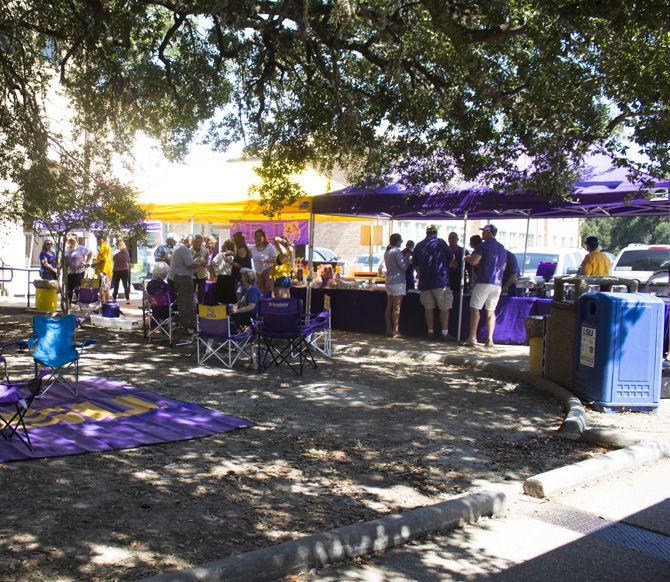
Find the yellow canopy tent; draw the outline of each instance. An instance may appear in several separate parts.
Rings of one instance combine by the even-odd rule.
[[[258,202],[249,196],[249,187],[261,181],[253,169],[260,163],[254,159],[211,163],[197,163],[186,166],[172,165],[152,176],[142,178],[146,185],[139,184],[139,202],[149,213],[151,219],[169,222],[226,223],[269,220],[263,213]],[[277,219],[288,220],[309,219],[311,210],[310,197],[342,188],[341,184],[333,181],[311,169],[307,170],[294,178],[309,196],[284,208]],[[323,217],[323,221],[343,220],[337,217]]]

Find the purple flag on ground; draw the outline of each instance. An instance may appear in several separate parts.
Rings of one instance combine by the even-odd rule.
[[[0,437],[0,462],[78,454],[86,452],[130,448],[143,445],[193,439],[253,425],[251,422],[210,410],[197,404],[170,399],[158,394],[102,378],[80,379],[78,398],[61,387],[54,387],[42,398],[35,401],[25,418],[34,451],[30,451],[15,437],[8,441]],[[12,416],[11,408],[0,408],[0,412],[6,419]]]

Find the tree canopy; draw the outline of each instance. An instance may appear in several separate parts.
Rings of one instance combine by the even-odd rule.
[[[639,243],[646,244],[670,244],[670,222],[667,216],[660,216],[648,217],[642,216],[638,217],[593,218],[585,220],[581,225],[580,230],[583,237],[592,235],[598,237],[602,248],[606,251],[616,254],[629,244]]]
[[[411,184],[448,183],[456,175],[510,188],[531,187],[557,198],[565,194],[585,153],[596,149],[610,154],[617,164],[631,164],[658,176],[670,173],[670,1],[491,0],[483,3],[458,0],[86,0],[0,0],[0,172],[6,176],[43,154],[53,138],[45,121],[43,99],[51,82],[60,83],[76,111],[76,126],[122,150],[140,129],[159,140],[170,157],[183,156],[192,140],[201,138],[222,151],[240,139],[249,154],[262,156],[265,178],[310,164],[325,171],[343,167],[353,180],[382,182],[393,172]],[[286,180],[270,179],[260,191],[273,209],[290,194]],[[532,160],[530,168],[519,168],[518,159]],[[644,163],[633,163],[641,153]]]

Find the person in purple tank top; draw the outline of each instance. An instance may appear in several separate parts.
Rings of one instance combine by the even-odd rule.
[[[474,285],[470,302],[470,332],[468,337],[462,344],[469,346],[477,346],[477,329],[479,322],[481,309],[485,307],[487,315],[488,336],[485,346],[494,347],[493,337],[496,320],[495,311],[501,292],[504,271],[507,258],[507,252],[504,246],[496,240],[497,228],[491,223],[481,229],[483,241],[473,252],[470,256],[465,258],[466,263],[478,268],[477,275],[477,283]]]

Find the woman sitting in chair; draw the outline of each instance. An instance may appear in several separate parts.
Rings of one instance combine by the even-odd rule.
[[[243,268],[240,272],[241,281],[243,286],[243,290],[241,298],[233,307],[231,316],[238,329],[246,326],[250,326],[253,318],[257,317],[259,310],[259,303],[262,295],[256,285],[256,272],[252,269]]]

